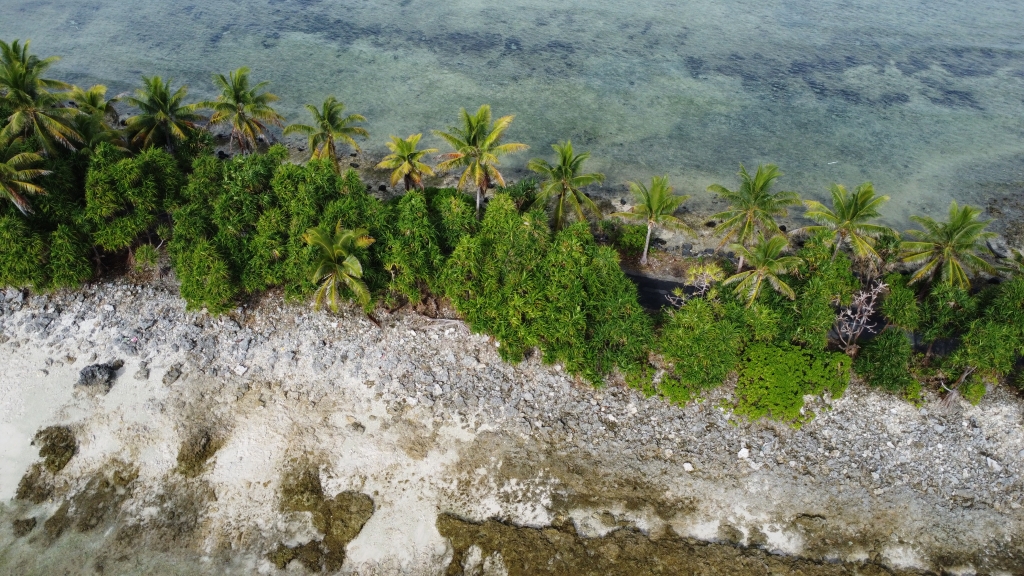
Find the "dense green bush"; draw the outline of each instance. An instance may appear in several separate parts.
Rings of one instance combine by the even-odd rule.
[[[932,287],[924,301],[920,324],[920,330],[925,342],[929,342],[929,350],[936,340],[951,338],[965,331],[972,320],[976,317],[979,302],[966,290],[946,284],[938,283]]]
[[[860,351],[854,364],[854,369],[869,385],[910,396],[916,396],[919,385],[910,373],[910,365],[912,357],[912,345],[904,332],[897,328],[889,327],[866,344]]]
[[[44,288],[47,284],[46,271],[47,248],[45,240],[41,235],[32,231],[24,218],[17,214],[0,217],[0,256],[0,285],[4,286]]]
[[[798,427],[813,418],[814,414],[809,411],[803,411],[805,395],[818,395],[826,392],[833,398],[841,396],[849,382],[850,358],[843,354],[811,351],[788,344],[766,344],[756,343],[747,347],[744,352],[736,389],[735,413],[755,420],[766,416],[789,423]]]
[[[95,244],[106,250],[115,251],[130,248],[137,239],[155,225],[158,212],[164,210],[166,198],[176,197],[185,181],[174,158],[162,150],[154,149],[147,150],[134,157],[126,157],[125,153],[107,144],[101,144],[93,154],[86,182],[86,205],[85,216],[92,228],[92,233]]]
[[[90,279],[93,274],[93,267],[89,257],[89,240],[72,226],[60,224],[54,232],[50,234],[48,270],[51,286],[55,288],[75,288]]]
[[[616,219],[607,219],[600,222],[601,230],[608,238],[612,245],[624,255],[628,257],[640,256],[643,251],[646,241],[647,229],[646,225],[632,224],[626,223]]]
[[[889,293],[882,302],[881,307],[882,313],[892,325],[908,331],[915,331],[920,324],[921,312],[915,291],[907,286],[906,278],[902,275],[897,273],[893,273],[885,276],[884,281],[889,286]]]
[[[612,249],[596,245],[587,223],[581,222],[572,225],[556,235],[545,260],[542,299],[544,307],[537,321],[537,337],[547,362],[563,362],[570,373],[579,374],[596,384],[615,367],[628,371],[638,368],[646,359],[652,334],[651,322],[638,303],[636,287],[621,271],[617,255]]]
[[[478,222],[475,216],[475,207],[473,198],[453,188],[427,190],[433,220],[442,251],[446,254],[453,252],[463,237],[475,234],[478,228]]]
[[[545,214],[537,212],[521,216],[512,199],[505,195],[496,195],[489,204],[478,235],[464,237],[451,256],[441,277],[440,288],[467,321],[473,331],[490,334],[499,341],[499,352],[506,361],[519,362],[529,349],[540,344],[533,329],[540,312],[543,283],[542,264],[548,251],[549,237]]]
[[[521,215],[512,199],[499,193],[490,201],[479,234],[464,237],[452,255],[441,277],[440,286],[474,331],[490,334],[499,340],[501,357],[511,362],[520,361],[531,347],[540,347],[546,362],[563,362],[569,371],[597,383],[616,366],[626,371],[638,368],[644,360],[651,333],[651,322],[637,303],[635,286],[622,274],[615,252],[598,246],[584,223],[568,227],[551,240],[545,213],[537,211]]]
[[[726,317],[720,304],[696,298],[690,300],[680,309],[671,313],[658,338],[657,350],[670,366],[657,389],[672,402],[685,403],[697,398],[704,391],[719,385],[738,366],[744,331]]]
[[[419,191],[413,190],[408,192],[399,200],[394,225],[385,235],[384,242],[383,267],[390,273],[391,279],[389,289],[392,294],[403,296],[411,302],[418,303],[432,285],[443,260],[437,236],[429,214],[425,197]]]
[[[196,241],[186,250],[180,252],[175,260],[175,269],[181,281],[180,292],[188,310],[196,310],[205,307],[211,314],[219,314],[231,309],[238,294],[237,282],[232,277],[230,264],[210,240],[203,238]]]

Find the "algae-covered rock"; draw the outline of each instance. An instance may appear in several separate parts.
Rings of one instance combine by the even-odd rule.
[[[177,458],[178,465],[177,471],[183,475],[190,478],[197,476],[203,471],[206,463],[216,452],[221,446],[223,442],[207,430],[199,430],[188,437],[180,446]]]
[[[52,496],[54,488],[53,489],[52,475],[46,469],[42,463],[36,463],[32,465],[19,482],[16,492],[16,498],[20,500],[25,500],[37,504],[44,502]]]
[[[318,471],[309,467],[303,467],[283,478],[281,493],[281,510],[285,512],[310,512],[313,526],[324,535],[322,539],[291,547],[280,544],[267,558],[282,570],[293,560],[299,560],[308,570],[333,572],[341,569],[345,558],[345,550],[349,542],[357,536],[374,511],[374,501],[367,495],[355,492],[342,492],[332,498],[325,498]]]
[[[480,523],[465,520],[450,514],[438,516],[437,527],[442,536],[450,540],[454,554],[446,572],[447,576],[463,576],[500,573],[510,576],[531,576],[537,574],[557,576],[617,576],[699,574],[726,576],[763,576],[787,574],[799,574],[803,576],[867,576],[923,574],[915,570],[886,569],[872,563],[821,563],[801,558],[773,555],[759,549],[697,541],[670,533],[655,539],[634,528],[620,528],[602,537],[588,538],[579,535],[571,521],[560,521],[547,528],[522,527],[493,520]]]
[[[101,471],[91,478],[84,489],[73,497],[75,528],[79,531],[87,531],[102,525],[110,518],[114,517],[122,504],[131,494],[131,486],[137,475],[137,470],[122,462],[115,462],[107,470]]]
[[[25,536],[35,528],[37,521],[35,517],[28,517],[30,518],[16,519],[12,522],[12,527],[13,533],[16,538],[20,538]]]
[[[39,455],[44,458],[44,465],[51,473],[55,474],[63,469],[71,458],[77,453],[77,443],[75,437],[70,428],[63,426],[51,426],[38,431],[32,443],[39,446]]]

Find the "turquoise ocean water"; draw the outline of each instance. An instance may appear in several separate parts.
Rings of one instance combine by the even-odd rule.
[[[490,103],[498,114],[516,114],[510,137],[530,144],[533,150],[507,163],[514,174],[532,155],[550,155],[549,144],[568,137],[593,155],[592,168],[607,173],[606,193],[621,195],[625,181],[665,173],[700,208],[710,197],[702,190],[714,181],[732,188],[739,163],[776,162],[786,175],[780,184],[810,197],[823,197],[830,183],[873,181],[878,191],[893,196],[888,220],[902,224],[909,213],[942,214],[951,198],[978,203],[1024,190],[1024,4],[1011,0],[716,0],[569,1],[395,0],[219,0],[168,2],[157,0],[0,0],[0,39],[30,38],[37,54],[63,56],[53,74],[79,84],[106,83],[114,93],[133,88],[142,74],[161,74],[189,84],[196,97],[211,96],[210,74],[247,65],[281,97],[280,109],[293,121],[307,120],[301,106],[333,94],[369,119],[367,149],[381,151],[386,137],[444,128],[455,121],[458,108]]]

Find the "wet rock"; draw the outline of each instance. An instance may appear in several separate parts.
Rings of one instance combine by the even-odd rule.
[[[110,390],[117,375],[117,370],[123,366],[123,362],[119,361],[111,363],[95,364],[87,366],[80,371],[79,378],[75,386],[81,388],[100,394],[107,394]]]
[[[315,572],[335,572],[341,569],[345,558],[345,549],[349,542],[357,536],[374,512],[374,501],[367,495],[355,492],[343,492],[330,499],[325,498],[318,471],[308,466],[302,467],[283,479],[281,493],[281,509],[285,512],[310,512],[314,528],[325,535],[321,541],[312,541],[296,546],[279,545],[267,558],[281,570],[293,560],[297,560],[309,570]]]
[[[166,386],[170,385],[177,381],[181,375],[181,364],[174,364],[167,370],[162,379],[162,383]]]
[[[33,444],[39,447],[39,455],[44,458],[44,465],[51,474],[55,474],[62,470],[68,462],[77,452],[77,442],[70,428],[63,426],[52,426],[40,430],[34,437]]]
[[[200,474],[203,470],[207,461],[211,458],[222,445],[222,441],[207,430],[199,430],[190,435],[180,446],[177,458],[178,465],[177,471],[187,477],[194,477]]]
[[[35,517],[29,517],[31,518],[15,519],[12,523],[12,527],[13,533],[16,538],[20,538],[25,536],[31,532],[35,528],[37,521]]]
[[[20,480],[16,492],[16,499],[31,502],[35,504],[41,503],[49,499],[54,492],[52,474],[47,471],[42,463],[34,463]]]
[[[1006,240],[1001,236],[997,236],[989,239],[986,242],[989,249],[996,258],[1003,259],[1010,258],[1012,254]]]

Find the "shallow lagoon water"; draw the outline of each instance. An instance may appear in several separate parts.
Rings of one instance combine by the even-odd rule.
[[[290,121],[307,121],[301,105],[333,94],[369,119],[369,151],[381,151],[388,134],[405,135],[451,125],[459,108],[491,103],[498,114],[517,114],[509,136],[529,144],[533,150],[506,163],[516,173],[532,155],[550,155],[549,144],[568,137],[594,157],[590,167],[607,173],[606,194],[621,195],[626,181],[668,172],[679,191],[693,195],[695,208],[711,207],[704,187],[713,182],[735,187],[738,164],[778,163],[785,174],[779,185],[810,197],[823,197],[832,181],[853,186],[867,179],[894,198],[887,211],[890,222],[904,225],[909,213],[943,214],[950,199],[980,203],[1024,189],[1024,5],[1012,0],[891,1],[871,0],[673,0],[564,2],[455,0],[441,3],[422,0],[208,0],[204,2],[0,0],[0,39],[31,38],[36,53],[63,55],[54,73],[79,84],[107,83],[115,93],[133,88],[142,74],[161,74],[189,84],[195,97],[212,96],[211,74],[249,64],[256,79],[270,81]]]

